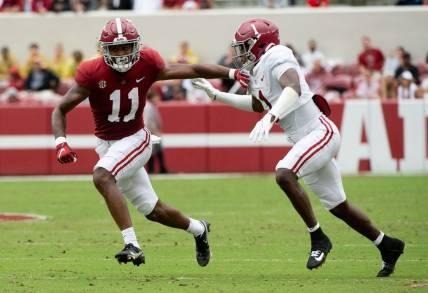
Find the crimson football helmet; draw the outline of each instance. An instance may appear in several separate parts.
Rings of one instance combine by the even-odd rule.
[[[278,27],[269,20],[260,18],[253,19],[250,19],[240,24],[235,34],[232,46],[235,51],[234,61],[237,67],[246,70],[251,70],[265,52],[271,47],[280,43]]]
[[[102,31],[99,40],[99,44],[101,48],[105,63],[117,71],[122,72],[128,71],[139,59],[140,40],[140,36],[136,28],[130,20],[123,18],[115,18],[106,23]],[[112,47],[118,45],[132,45],[132,50],[129,54],[113,56],[111,52]]]

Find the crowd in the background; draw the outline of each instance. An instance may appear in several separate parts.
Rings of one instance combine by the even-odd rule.
[[[138,12],[150,13],[156,11],[164,9],[178,9],[191,10],[217,8],[216,0],[0,0],[0,12],[26,12],[41,13],[52,12],[57,13],[69,11],[79,13],[90,11],[121,10],[132,10]],[[280,8],[288,6],[304,5],[311,7],[329,6],[329,0],[308,0],[304,1],[292,0],[260,0],[253,3],[262,7],[275,8]],[[428,0],[397,0],[395,5],[417,5],[428,4]],[[353,5],[352,0],[343,4]],[[365,3],[360,1],[362,6]]]
[[[27,12],[40,13],[53,12],[57,13],[69,11],[78,12],[112,10],[130,10],[146,12],[151,12],[162,9],[201,9],[212,8],[214,4],[214,0],[0,0],[0,12]]]
[[[78,64],[83,60],[83,55],[81,51],[77,50],[73,51],[70,56],[66,55],[62,44],[57,44],[54,49],[53,59],[48,60],[41,51],[38,43],[30,43],[28,50],[28,56],[26,60],[18,61],[8,46],[1,47],[0,58],[0,102],[34,101],[54,101],[67,90],[73,81]]]
[[[307,50],[300,59],[301,65],[305,70],[306,78],[311,89],[315,92],[324,96],[329,100],[336,100],[353,98],[364,99],[380,99],[384,100],[397,99],[414,99],[427,97],[428,91],[428,52],[425,59],[416,63],[412,61],[411,54],[403,47],[398,47],[393,49],[385,55],[381,50],[373,45],[369,37],[366,36],[361,39],[362,44],[362,48],[354,63],[348,64],[338,64],[325,56],[318,48],[314,40],[309,41]]]
[[[361,52],[355,58],[355,62],[344,64],[321,50],[315,40],[309,40],[307,47],[301,55],[291,44],[284,44],[294,51],[296,58],[303,70],[307,81],[313,92],[323,95],[328,101],[340,101],[346,99],[380,99],[384,100],[405,99],[428,99],[428,53],[425,60],[412,61],[411,54],[403,47],[396,47],[386,54],[373,45],[369,37],[363,37],[361,41],[362,45]],[[31,43],[28,49],[28,57],[18,62],[9,47],[2,47],[0,54],[0,102],[55,102],[65,93],[73,82],[76,69],[78,65],[83,59],[82,51],[76,50],[66,55],[63,45],[59,43],[55,46],[52,59],[48,60],[41,51],[38,43]],[[209,102],[208,98],[204,92],[193,88],[190,80],[169,80],[155,83],[151,90],[151,95],[156,95],[156,100],[167,101]],[[186,40],[179,44],[176,55],[165,57],[165,61],[171,63],[195,64],[201,62]],[[239,84],[226,78],[225,80],[211,80],[214,86],[222,90],[237,93],[244,93]],[[233,68],[233,51],[230,47],[225,54],[219,58],[218,64],[228,67]]]

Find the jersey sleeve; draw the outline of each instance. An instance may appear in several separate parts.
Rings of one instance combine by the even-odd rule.
[[[155,76],[156,75],[165,68],[165,61],[157,51],[151,48],[147,48],[143,49],[146,51],[147,56],[150,60],[150,61],[153,66],[153,70],[157,71],[156,72]]]
[[[283,73],[292,68],[298,70],[299,66],[299,65],[296,59],[289,49],[287,49],[291,52],[281,50],[281,51],[277,52],[271,56],[270,57],[270,69],[271,67],[272,76],[278,81],[283,74]]]
[[[90,78],[91,75],[87,68],[88,68],[87,64],[88,63],[84,62],[80,64],[79,65],[76,71],[76,73],[75,80],[78,85],[85,88],[89,89],[91,81]]]

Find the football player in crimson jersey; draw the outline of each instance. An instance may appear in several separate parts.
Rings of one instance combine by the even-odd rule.
[[[238,68],[247,70],[250,74],[250,81],[247,95],[238,95],[221,92],[213,88],[209,82],[203,79],[196,79],[192,81],[196,87],[205,90],[212,100],[218,100],[242,110],[260,112],[267,111],[266,115],[256,124],[250,135],[250,139],[257,142],[267,139],[272,127],[277,121],[293,144],[292,148],[276,166],[276,182],[286,194],[310,231],[311,247],[307,268],[312,269],[319,267],[325,260],[332,247],[330,240],[322,230],[315,216],[307,194],[297,180],[301,177],[319,198],[324,207],[355,230],[373,242],[380,251],[383,263],[377,277],[388,277],[394,270],[396,262],[404,249],[404,242],[398,239],[389,237],[375,227],[364,213],[349,203],[344,192],[340,173],[335,158],[340,146],[340,135],[336,126],[327,118],[331,109],[323,98],[312,93],[308,86],[298,63],[291,50],[285,46],[280,45],[278,28],[267,19],[251,19],[238,26],[232,46],[235,50]]]
[[[123,18],[116,18],[109,21],[103,28],[99,41],[103,56],[83,62],[78,66],[75,83],[52,113],[52,127],[56,140],[57,158],[60,163],[71,163],[77,161],[77,156],[68,145],[66,138],[66,114],[88,97],[95,122],[97,142],[96,151],[100,158],[93,169],[93,182],[104,198],[112,216],[122,233],[125,247],[115,256],[120,263],[133,262],[135,266],[145,262],[144,255],[137,240],[128,209],[122,194],[142,213],[150,220],[172,227],[186,230],[194,236],[196,243],[196,256],[199,266],[207,266],[211,255],[208,243],[209,224],[205,221],[185,217],[181,212],[159,200],[152,187],[144,167],[150,156],[155,139],[144,126],[142,115],[148,89],[156,80],[195,78],[194,77],[239,79],[243,84],[249,80],[239,71],[215,65],[166,65],[157,51],[152,48],[140,48],[140,35],[131,21]]]

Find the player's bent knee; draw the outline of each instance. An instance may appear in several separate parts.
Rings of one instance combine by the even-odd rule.
[[[145,215],[147,219],[151,221],[158,222],[164,217],[164,209],[162,205],[162,202],[161,204],[159,200],[149,214]]]
[[[349,205],[347,201],[345,199],[345,201],[339,204],[335,207],[329,210],[335,216],[339,218],[343,218],[349,211]]]
[[[110,172],[103,168],[97,168],[93,173],[93,181],[96,187],[99,188],[104,186],[110,183],[115,181],[114,177],[113,176]]]
[[[156,202],[142,201],[138,203],[133,203],[137,210],[142,213],[146,217],[152,213],[155,208],[156,204]]]
[[[297,181],[297,177],[295,173],[291,170],[286,168],[281,168],[276,170],[276,181],[279,186],[286,189]]]

